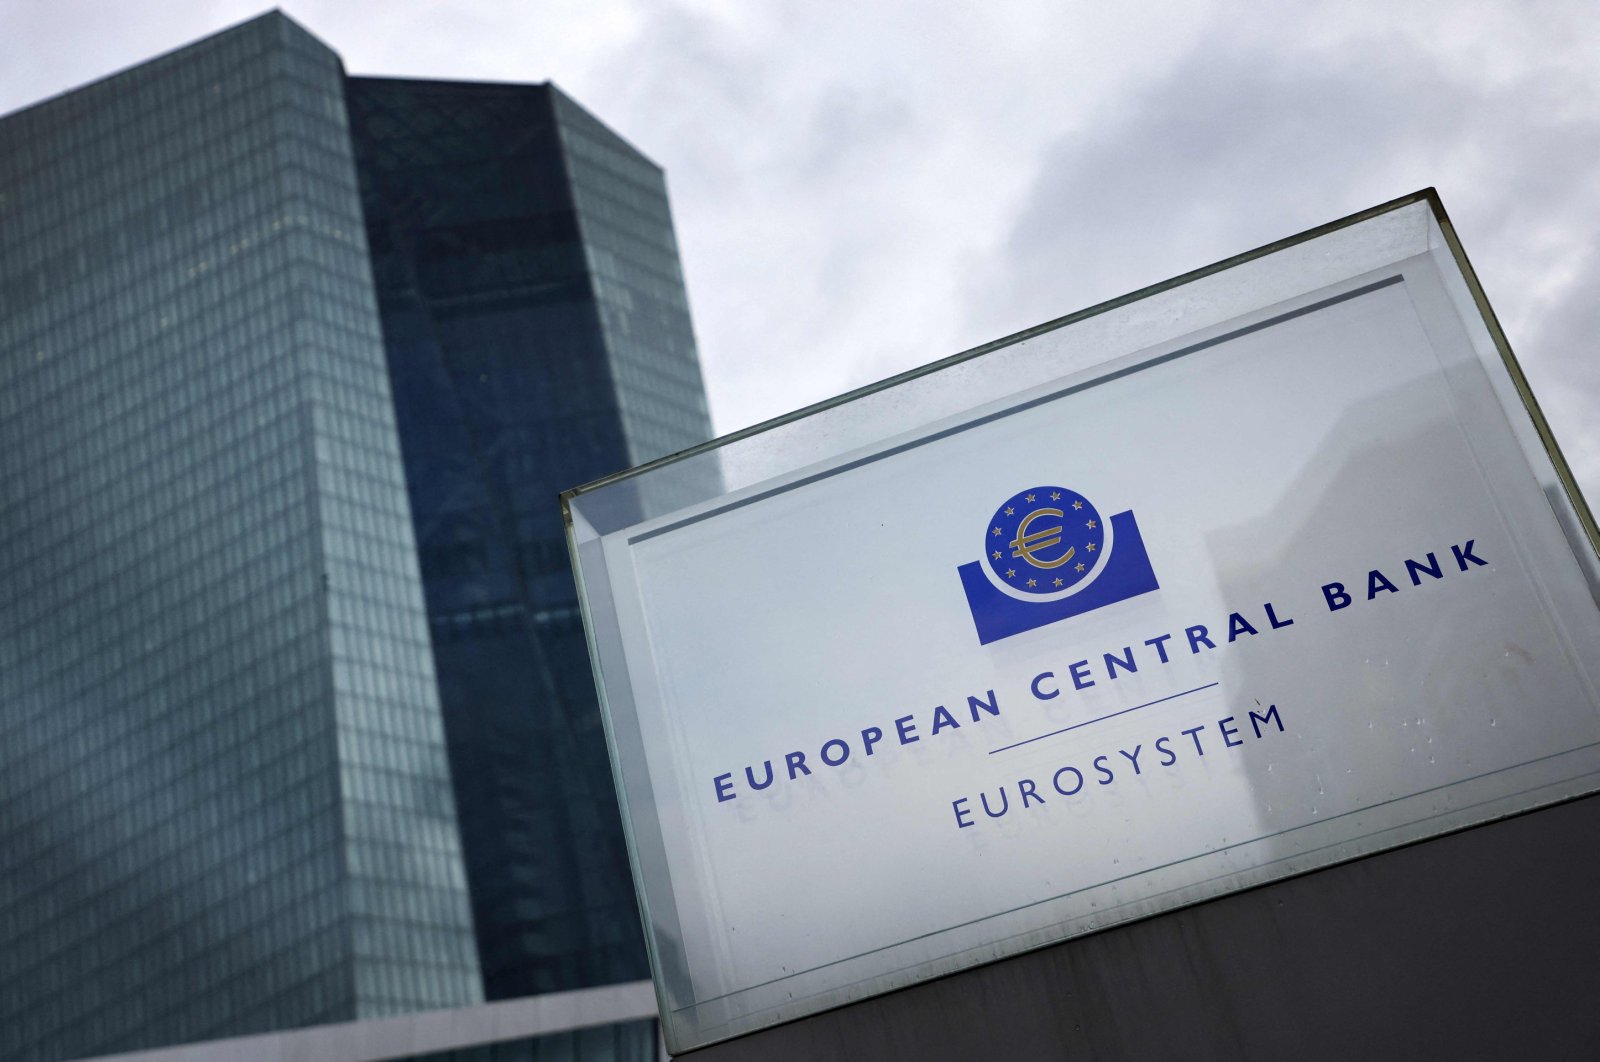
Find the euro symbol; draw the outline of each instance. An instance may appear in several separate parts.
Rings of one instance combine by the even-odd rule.
[[[1069,547],[1064,555],[1052,561],[1038,559],[1033,552],[1057,545],[1061,542],[1063,527],[1059,526],[1030,533],[1027,528],[1038,518],[1043,516],[1064,517],[1064,511],[1052,508],[1041,508],[1029,514],[1019,523],[1017,538],[1008,543],[1013,549],[1012,556],[1021,558],[1037,568],[1049,569],[1061,566],[1075,555],[1075,547]]]

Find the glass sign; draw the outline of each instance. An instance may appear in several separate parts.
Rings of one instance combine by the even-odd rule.
[[[677,1052],[1056,941],[1600,788],[1600,578],[1594,527],[1431,190],[564,496],[669,1049]]]

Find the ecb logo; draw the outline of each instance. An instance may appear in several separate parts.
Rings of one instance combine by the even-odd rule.
[[[958,567],[980,642],[985,644],[1160,588],[1157,582],[1131,509],[1105,518],[1085,496],[1059,486],[1039,486],[1018,493],[1001,504],[985,527],[983,560]]]

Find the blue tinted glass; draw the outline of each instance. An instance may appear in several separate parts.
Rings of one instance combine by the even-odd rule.
[[[558,491],[707,438],[709,426],[660,170],[547,86],[485,85],[352,78],[347,93],[450,751],[487,996],[499,998],[647,977],[642,938],[557,502]],[[618,222],[612,206],[624,197],[628,214]],[[604,166],[584,158],[602,144]]]
[[[336,56],[280,15],[272,15],[0,121],[0,459],[6,530],[0,548],[0,1057],[53,1059],[476,1001],[481,995],[428,643]]]

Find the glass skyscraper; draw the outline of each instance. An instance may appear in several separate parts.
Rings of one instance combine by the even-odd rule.
[[[645,977],[640,934],[557,509],[557,490],[706,438],[708,422],[661,171],[552,87],[347,79],[336,53],[277,12],[0,120],[0,1059],[55,1059],[443,1007]]]
[[[550,85],[475,84],[351,78],[347,96],[450,750],[487,996],[496,999],[649,976],[556,496],[562,489],[705,440],[709,425],[662,173],[657,167]]]

